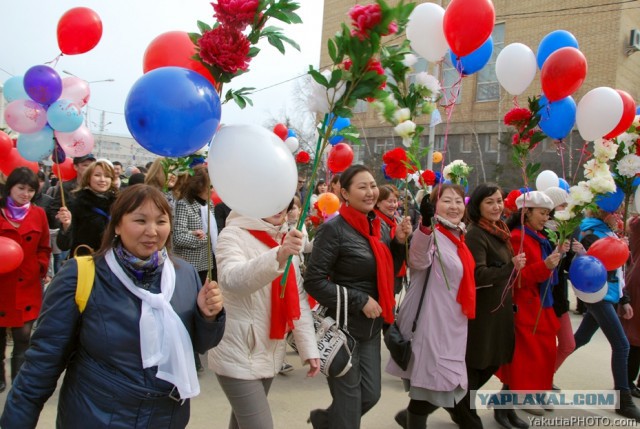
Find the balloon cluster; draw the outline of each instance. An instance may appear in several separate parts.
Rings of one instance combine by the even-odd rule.
[[[291,153],[295,153],[299,148],[299,141],[296,134],[294,130],[287,128],[287,126],[281,123],[277,123],[274,127],[273,132],[275,134],[283,141]]]
[[[3,94],[8,103],[4,113],[4,118],[7,124],[13,131],[20,133],[15,146],[9,145],[5,136],[0,135],[0,145],[7,153],[0,162],[0,169],[7,175],[16,167],[25,166],[37,171],[37,163],[51,156],[57,144],[59,146],[53,161],[59,164],[65,162],[66,155],[73,156],[82,156],[91,152],[94,145],[93,135],[83,124],[82,108],[88,103],[90,95],[89,85],[86,81],[73,76],[62,79],[54,69],[46,65],[37,65],[28,69],[23,76],[14,76],[5,81]],[[59,20],[57,30],[58,44],[63,54],[72,55],[84,53],[94,48],[102,37],[102,24],[97,14],[89,8],[79,7],[68,10]]]
[[[625,264],[629,256],[629,249],[626,243],[617,237],[605,237],[594,242],[588,250],[587,255],[576,257],[571,264],[569,271],[569,276],[576,296],[585,302],[592,303],[601,301],[606,295],[608,290],[607,277],[607,272],[616,270]]]
[[[407,37],[415,51],[430,62],[439,62],[448,50],[451,60],[462,76],[470,75],[482,69],[492,57],[493,51],[493,41],[491,37],[495,21],[495,11],[491,0],[452,0],[446,10],[434,3],[424,3],[416,6],[410,17],[409,23],[406,30]]]

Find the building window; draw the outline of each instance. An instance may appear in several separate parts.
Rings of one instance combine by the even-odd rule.
[[[505,26],[504,22],[499,24],[496,24],[492,33],[494,47],[491,59],[477,74],[477,82],[476,101],[495,101],[499,100],[500,86],[495,71],[495,67],[496,59],[498,55],[504,47],[504,34]]]
[[[394,137],[382,137],[373,140],[375,140],[374,150],[375,154],[383,154],[388,151],[396,147],[396,143]]]
[[[447,54],[442,62],[442,90],[443,96],[441,100],[441,104],[446,106],[454,102],[455,99],[455,104],[459,104],[461,101],[461,96],[462,83],[460,74],[456,69],[454,65],[451,61],[450,56]]]
[[[499,142],[497,134],[481,134],[478,136],[480,143],[481,147],[484,147],[484,151],[487,153],[494,153],[498,152],[499,148]]]
[[[435,137],[434,147],[433,150],[436,151],[443,151],[444,149],[444,136],[440,135]]]
[[[475,137],[474,135],[459,135],[461,136],[457,136],[460,142],[460,152],[463,153],[471,153],[472,151],[474,141]]]
[[[351,146],[353,150],[354,154],[353,164],[363,164],[365,160],[365,150],[364,143],[360,143],[362,144],[352,144]]]

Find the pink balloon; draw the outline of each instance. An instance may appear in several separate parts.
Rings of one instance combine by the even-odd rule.
[[[68,133],[64,133],[56,131],[54,133],[56,139],[66,154],[71,157],[79,157],[91,153],[94,147],[94,138],[90,130],[85,126],[83,125],[73,132]]]
[[[58,98],[68,100],[82,108],[88,103],[90,96],[90,88],[88,82],[77,77],[71,76],[63,79],[62,82],[62,95]]]
[[[15,100],[7,105],[4,115],[5,120],[11,129],[17,132],[27,134],[34,133],[42,129],[47,122],[47,116],[46,111],[43,106],[36,102],[31,100]]]

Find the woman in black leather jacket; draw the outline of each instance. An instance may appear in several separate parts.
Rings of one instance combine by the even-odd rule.
[[[337,290],[344,287],[348,293],[348,319],[346,328],[357,342],[352,358],[352,368],[342,377],[327,377],[333,399],[331,406],[327,410],[319,409],[311,411],[310,421],[315,429],[326,428],[337,428],[352,429],[359,428],[361,417],[378,402],[381,391],[381,376],[380,333],[384,323],[393,323],[394,293],[394,274],[405,260],[405,243],[411,232],[411,223],[407,216],[397,228],[395,238],[390,240],[389,229],[375,214],[374,210],[379,192],[371,171],[366,166],[356,165],[346,170],[340,177],[341,195],[345,202],[340,209],[340,215],[323,224],[318,231],[309,263],[305,273],[304,287],[310,295],[336,315]]]

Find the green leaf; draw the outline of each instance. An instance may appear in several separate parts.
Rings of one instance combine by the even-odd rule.
[[[202,37],[201,34],[197,33],[188,33],[190,39],[194,45],[198,45],[198,40]]]
[[[248,54],[247,55],[247,56],[252,58],[258,56],[256,55],[260,52],[260,48],[256,47],[257,46],[252,46],[250,49]]]
[[[274,47],[282,54],[285,54],[285,50],[284,45],[279,37],[275,35],[271,35],[267,37],[268,42]]]
[[[202,21],[198,20],[197,23],[198,28],[202,34],[203,33],[204,33],[211,30],[211,27],[206,23]]]
[[[308,72],[316,82],[325,87],[329,87],[329,83],[328,81],[323,74],[318,71],[314,69],[310,66],[309,72]]]
[[[291,39],[283,35],[280,35],[279,38],[283,41],[287,43],[297,50],[300,51],[300,47],[298,43]]]
[[[334,63],[336,63],[337,55],[337,50],[336,43],[331,39],[329,39],[327,43],[327,47],[329,56]]]

